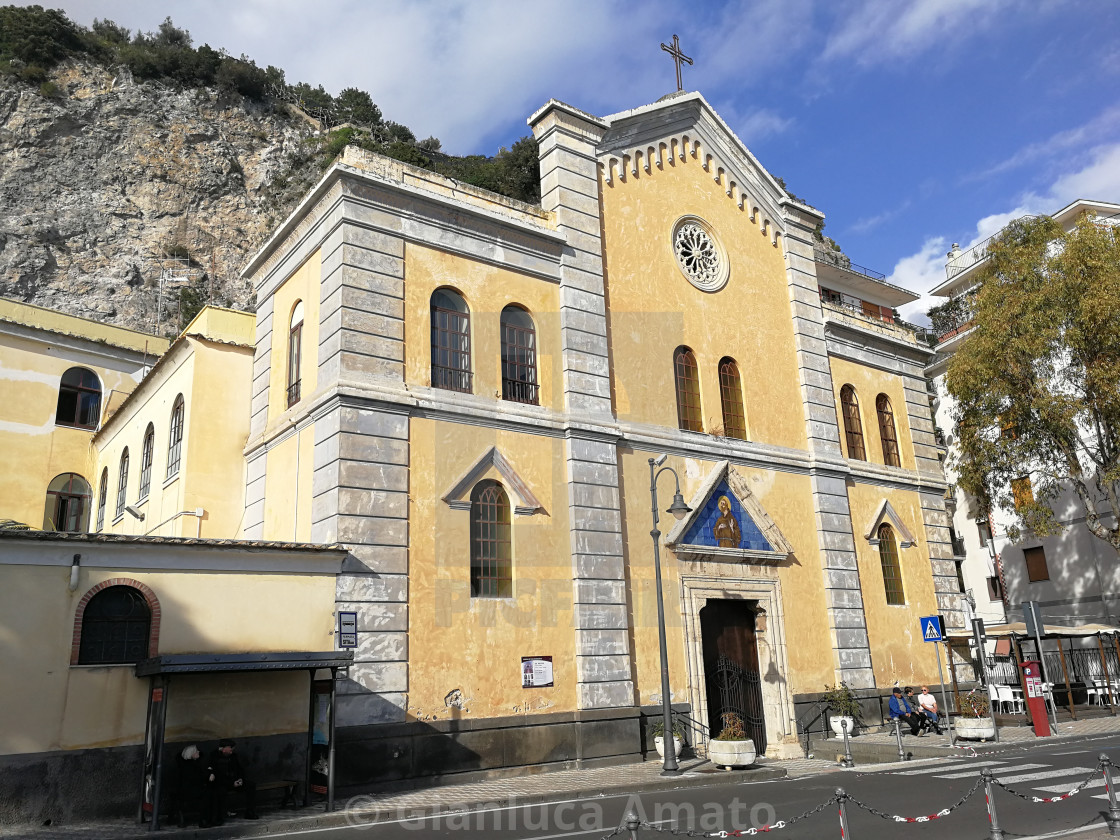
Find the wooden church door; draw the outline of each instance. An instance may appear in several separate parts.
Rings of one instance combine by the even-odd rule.
[[[741,716],[748,735],[754,742],[757,751],[761,756],[766,750],[766,732],[755,630],[754,602],[739,600],[709,600],[700,613],[709,725],[712,738],[722,730],[722,714],[732,712]]]

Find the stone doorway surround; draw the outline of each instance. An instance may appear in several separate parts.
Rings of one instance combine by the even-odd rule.
[[[689,697],[695,720],[704,721],[708,718],[707,698],[700,611],[711,600],[738,600],[756,603],[756,638],[769,757],[782,759],[804,757],[797,735],[793,703],[788,683],[788,662],[781,591],[776,569],[762,568],[756,570],[761,576],[748,578],[741,576],[745,568],[719,563],[685,561],[680,561],[681,602],[689,683]]]

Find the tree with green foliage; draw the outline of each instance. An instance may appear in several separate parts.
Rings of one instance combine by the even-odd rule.
[[[353,87],[342,89],[334,101],[335,106],[341,121],[359,125],[376,126],[380,125],[383,120],[381,111],[367,92]]]
[[[84,45],[81,31],[59,10],[45,10],[40,6],[19,7],[10,5],[0,7],[0,60],[8,61],[15,59],[26,64],[49,68],[70,54],[81,51]]]
[[[995,504],[1015,517],[1009,536],[1017,540],[1024,528],[1042,537],[1062,530],[1050,503],[1071,489],[1080,501],[1090,533],[1120,550],[1120,367],[1120,230],[1084,218],[1068,233],[1051,217],[1015,220],[991,242],[974,299],[973,327],[949,363],[946,387],[957,401],[956,416],[959,452],[956,458],[961,485],[986,511]]]

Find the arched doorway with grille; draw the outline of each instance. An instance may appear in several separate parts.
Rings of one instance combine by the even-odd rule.
[[[740,717],[759,754],[765,753],[767,742],[766,725],[756,631],[757,602],[734,599],[712,599],[699,612],[703,652],[708,725],[713,736],[721,732],[724,714],[735,714]]]

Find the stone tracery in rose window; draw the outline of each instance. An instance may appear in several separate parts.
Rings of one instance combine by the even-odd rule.
[[[687,217],[676,224],[673,236],[673,248],[679,267],[692,284],[705,291],[716,291],[724,285],[728,274],[726,261],[721,249],[707,229],[699,220]]]

